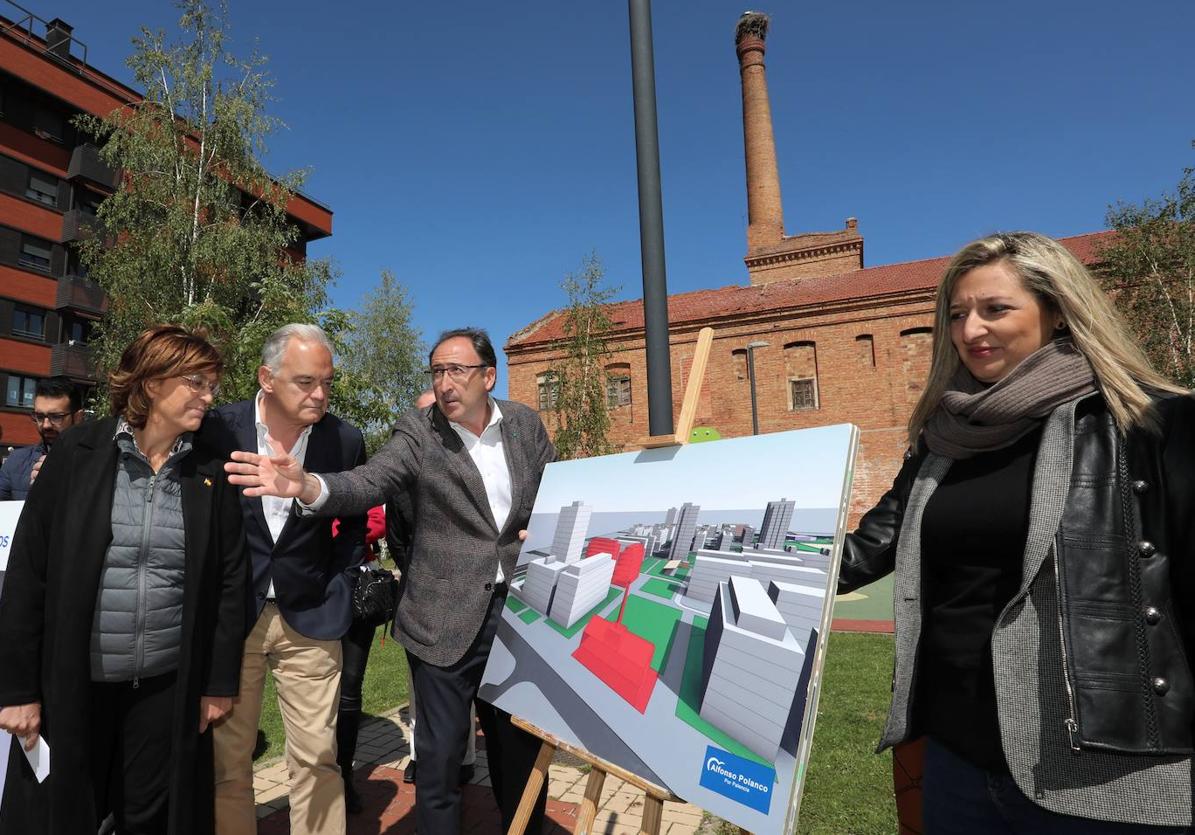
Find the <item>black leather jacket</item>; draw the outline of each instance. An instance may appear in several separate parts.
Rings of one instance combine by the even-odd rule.
[[[1190,754],[1195,740],[1195,682],[1189,648],[1195,647],[1195,452],[1195,399],[1188,396],[1159,397],[1156,406],[1161,431],[1134,429],[1125,438],[1117,430],[1102,397],[1093,394],[1077,405],[1073,468],[1061,524],[1054,538],[1055,572],[1070,715],[1071,747],[1144,754]],[[904,509],[926,452],[921,449],[907,458],[893,485],[846,540],[839,582],[839,593],[857,588],[892,572]]]

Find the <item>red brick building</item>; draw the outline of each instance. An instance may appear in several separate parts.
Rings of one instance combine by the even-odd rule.
[[[87,279],[69,243],[79,239],[98,205],[115,186],[115,174],[100,160],[96,147],[77,133],[70,120],[81,111],[100,116],[141,100],[138,93],[87,64],[85,44],[73,36],[71,27],[59,19],[47,22],[12,4],[0,7],[20,19],[0,18],[0,396],[0,446],[5,447],[37,442],[37,433],[29,418],[36,379],[61,373],[85,385],[92,382],[87,344],[92,323],[102,315],[106,302],[97,285]],[[332,234],[332,210],[298,194],[288,207],[288,214],[301,231],[301,240],[292,254],[304,257],[307,242]]]
[[[710,325],[715,335],[697,414],[697,425],[713,427],[726,437],[752,434],[749,352],[754,365],[759,432],[769,432],[848,422],[863,430],[853,492],[852,522],[889,487],[906,445],[905,426],[927,375],[931,348],[933,293],[949,257],[863,268],[863,239],[852,217],[841,231],[785,235],[763,60],[767,18],[749,13],[741,19],[735,41],[742,74],[748,214],[746,263],[750,284],[673,295],[668,299],[674,415],[678,411],[699,329]],[[613,440],[626,445],[648,434],[646,363],[642,301],[610,304],[612,352],[607,361]],[[561,355],[563,312],[553,311],[509,338],[505,346],[509,367],[510,398],[538,406],[550,430],[554,422],[550,413],[554,392],[550,368]],[[1099,232],[1062,240],[1080,259],[1092,261],[1098,240],[1111,233]]]

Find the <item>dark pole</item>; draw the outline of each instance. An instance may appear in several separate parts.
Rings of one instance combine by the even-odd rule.
[[[754,347],[749,345],[747,348],[747,366],[751,400],[751,404],[753,435],[759,435],[755,371],[754,356]]]
[[[650,0],[629,0],[629,9],[638,184],[648,389],[649,435],[669,435],[674,431],[669,346],[669,332],[659,153],[655,91]]]

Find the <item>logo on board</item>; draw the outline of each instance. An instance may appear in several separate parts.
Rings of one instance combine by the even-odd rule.
[[[699,785],[767,815],[769,810],[773,787],[775,783],[775,769],[744,758],[713,746],[708,745]]]

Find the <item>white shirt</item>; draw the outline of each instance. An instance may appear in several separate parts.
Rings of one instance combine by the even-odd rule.
[[[479,437],[462,425],[449,420],[449,425],[457,433],[481,476],[495,525],[500,532],[510,514],[512,502],[512,491],[511,478],[506,459],[500,425],[503,416],[496,402],[490,397],[489,402],[491,417]],[[309,504],[297,502],[302,511],[318,511],[327,501],[328,489],[323,479],[316,475],[320,488],[320,495]],[[504,582],[504,574],[499,562],[495,582]]]
[[[261,496],[263,512],[272,540],[276,542],[290,514],[294,499],[284,499],[272,496]],[[271,456],[276,453],[270,446],[267,440],[268,428],[261,420],[261,404],[264,392],[259,390],[254,402],[254,415],[257,440],[257,453],[264,456]],[[305,460],[305,456],[312,427],[308,425],[300,434],[293,447],[289,452],[302,465]],[[272,600],[275,596],[272,579],[266,597]]]
[[[489,402],[491,418],[479,437],[462,425],[449,420],[449,424],[458,435],[482,477],[492,515],[499,531],[503,528],[511,510],[512,498],[511,478],[506,459],[501,431],[502,414],[496,402],[491,398]],[[499,563],[495,582],[504,582],[504,575]]]

